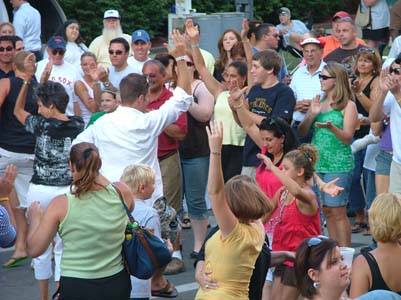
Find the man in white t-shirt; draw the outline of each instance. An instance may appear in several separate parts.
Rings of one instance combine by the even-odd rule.
[[[75,82],[79,80],[81,77],[76,67],[68,62],[64,61],[64,56],[66,49],[66,42],[62,36],[54,36],[49,39],[47,46],[48,59],[44,59],[37,64],[37,68],[35,76],[40,83],[43,83],[48,80],[61,83],[69,96],[69,102],[65,114],[70,116],[75,115],[74,110],[75,95],[74,90]]]
[[[89,50],[96,55],[97,63],[105,67],[111,65],[108,52],[110,43],[111,40],[115,38],[120,37],[124,38],[129,44],[131,40],[131,36],[127,34],[123,33],[120,22],[121,18],[119,12],[116,10],[107,10],[104,14],[104,19],[103,21],[104,27],[101,35],[95,38],[91,43],[89,47]]]
[[[146,61],[150,60],[149,55],[149,51],[151,47],[151,43],[149,34],[144,30],[140,29],[133,32],[132,39],[131,48],[133,52],[133,56],[128,57],[128,63],[135,71],[135,73],[142,74],[143,65],[144,65]]]

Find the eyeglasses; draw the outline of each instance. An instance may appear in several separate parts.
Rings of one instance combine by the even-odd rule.
[[[194,66],[194,63],[187,61],[186,64],[189,68],[190,67]]]
[[[364,47],[362,47],[358,49],[358,53],[367,53],[374,54],[375,52],[376,51],[372,48]]]
[[[400,67],[396,68],[394,68],[390,67],[389,69],[389,73],[391,74],[393,73],[397,75],[400,75],[401,73],[401,69]]]
[[[334,76],[330,76],[319,74],[318,76],[320,80],[325,80],[323,81],[330,79],[334,79],[335,77]]]
[[[58,55],[56,54],[63,55],[65,54],[65,50],[61,49],[53,49],[52,52],[53,55]]]
[[[318,236],[310,238],[307,243],[308,247],[316,246],[318,245],[325,240],[329,239],[328,238],[328,237],[322,235],[318,235]]]
[[[10,52],[14,50],[15,49],[11,46],[6,46],[8,47],[0,47],[0,52]]]
[[[276,33],[271,35],[267,34],[267,36],[273,37],[277,39],[279,36],[280,35]]]
[[[122,55],[123,53],[123,51],[122,50],[118,50],[114,51],[113,50],[109,50],[109,54],[112,55]]]

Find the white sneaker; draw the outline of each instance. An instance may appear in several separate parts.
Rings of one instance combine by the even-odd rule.
[[[352,143],[351,148],[353,154],[365,148],[369,145],[372,144],[376,144],[380,141],[380,137],[372,134],[368,134],[362,138],[356,140]]]

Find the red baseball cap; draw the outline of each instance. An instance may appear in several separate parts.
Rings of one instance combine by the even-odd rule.
[[[336,12],[334,16],[332,18],[333,21],[338,18],[350,17],[349,13],[348,13],[344,11],[340,11]]]

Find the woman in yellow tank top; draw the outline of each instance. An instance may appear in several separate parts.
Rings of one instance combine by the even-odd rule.
[[[206,242],[205,261],[201,267],[204,278],[204,285],[200,287],[195,299],[200,300],[227,299],[243,300],[248,299],[248,293],[249,283],[255,262],[264,242],[264,228],[260,219],[263,215],[272,211],[272,206],[254,180],[246,176],[239,175],[232,178],[224,185],[220,156],[221,152],[223,135],[222,123],[214,120],[207,129],[210,151],[210,158],[208,188],[213,211],[220,229]]]

